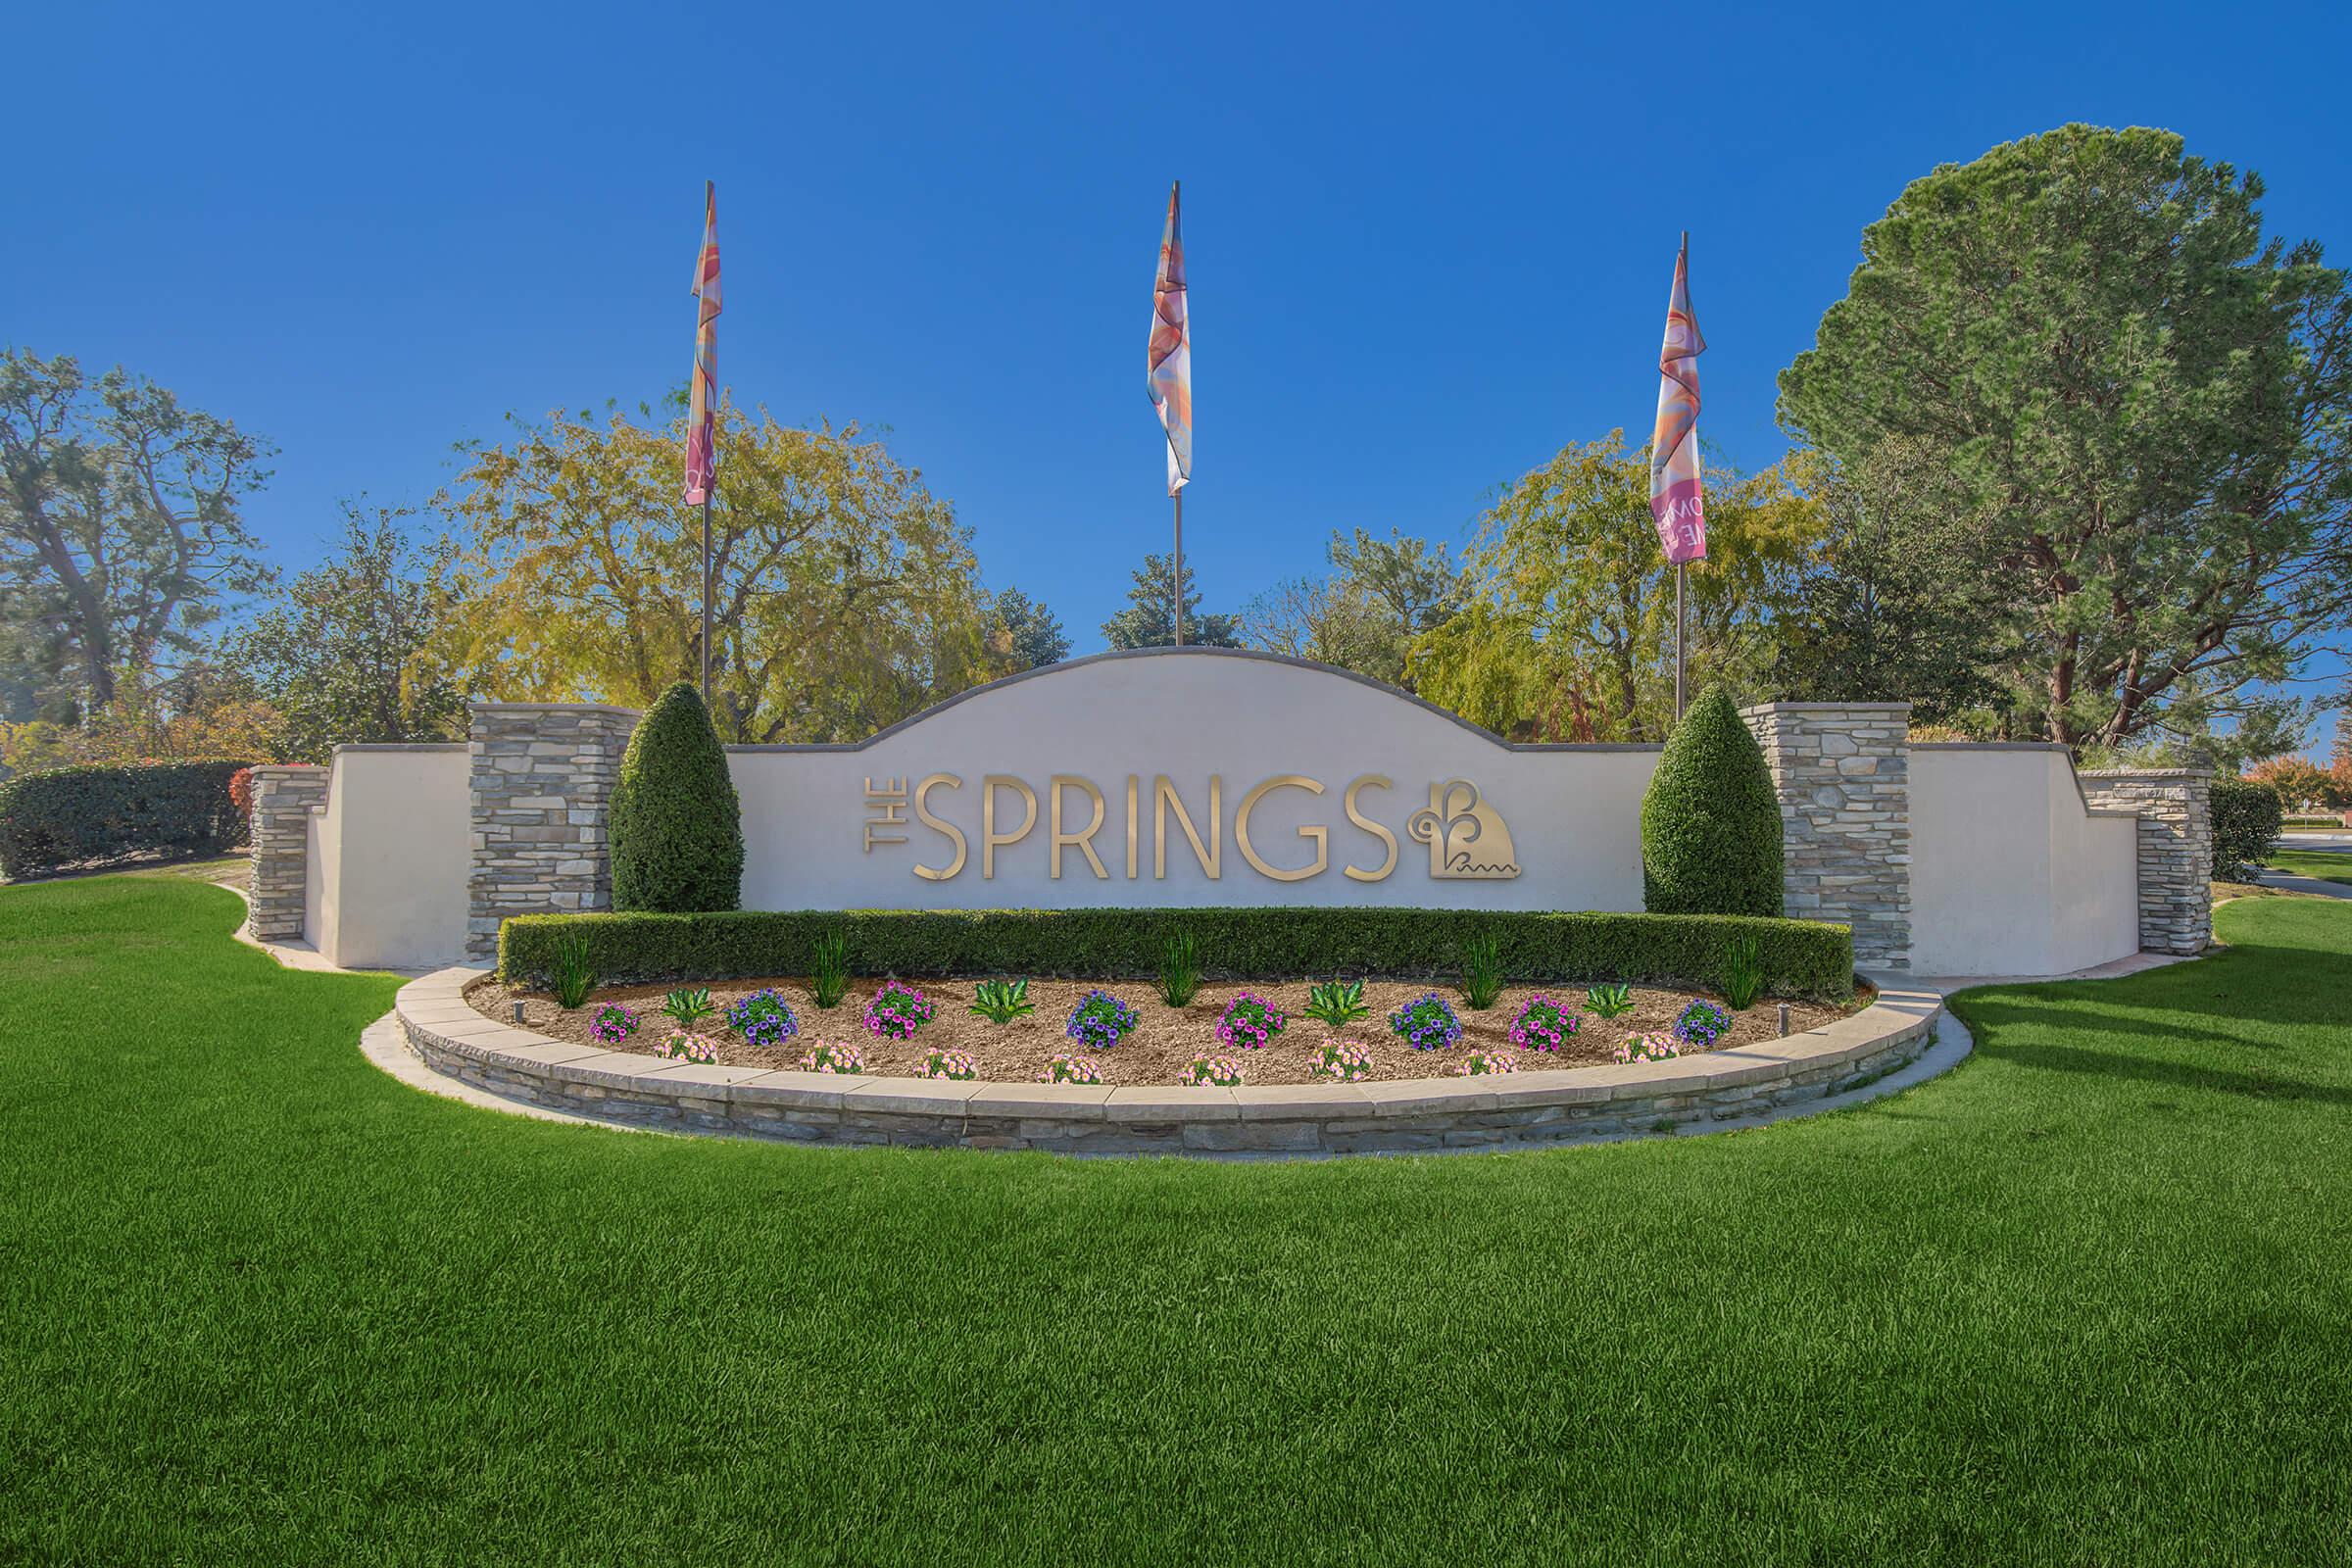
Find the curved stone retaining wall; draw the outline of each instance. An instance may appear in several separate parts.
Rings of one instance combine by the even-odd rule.
[[[1931,1046],[1941,1001],[1933,992],[1885,989],[1871,1007],[1800,1036],[1676,1060],[1469,1078],[1223,1088],[1088,1086],[853,1077],[677,1062],[561,1041],[482,1017],[462,994],[484,970],[458,966],[414,982],[399,993],[395,1009],[410,1047],[436,1071],[504,1097],[632,1126],[815,1143],[1038,1150],[1080,1154],[1306,1155],[1528,1146],[1733,1120],[1861,1087],[1905,1065]]]

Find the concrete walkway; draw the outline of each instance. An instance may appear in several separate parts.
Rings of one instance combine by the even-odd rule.
[[[2317,878],[2266,870],[2257,878],[2259,885],[2325,897],[2343,899],[2352,898],[2352,886]],[[2320,835],[2308,834],[2289,835],[2281,840],[2279,848],[2345,858],[2347,871],[2352,871],[2352,833]]]
[[[2186,960],[2181,956],[2142,953],[2074,972],[2034,975],[1921,977],[1905,977],[1904,983],[1912,987],[1935,991],[1940,996],[1979,986],[2040,983],[2059,981],[2112,979]]]

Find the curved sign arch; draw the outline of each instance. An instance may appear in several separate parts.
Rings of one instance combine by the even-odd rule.
[[[1386,905],[1512,908],[1641,908],[1638,813],[1656,747],[1515,746],[1399,690],[1330,666],[1242,650],[1159,649],[1095,656],[1023,673],[960,695],[853,746],[729,747],[730,766],[744,805],[747,907],[1056,907],[1105,906]]]

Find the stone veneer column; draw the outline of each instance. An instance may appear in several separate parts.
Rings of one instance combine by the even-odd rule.
[[[1851,926],[1857,965],[1899,972],[1910,967],[1912,900],[1908,775],[1908,703],[1831,704],[1778,703],[1744,709],[1741,715],[1762,746],[1780,799],[1784,830],[1786,913],[1791,917],[1845,922]]]
[[[284,943],[305,939],[308,840],[314,811],[326,804],[331,773],[325,766],[288,764],[258,766],[252,769],[253,801],[250,831],[252,858],[248,928],[256,940]]]
[[[2143,951],[2175,955],[2203,953],[2211,939],[2212,830],[2210,816],[2210,768],[2098,770],[2079,774],[2085,799],[2093,808],[2123,808],[2138,811],[2137,842],[2139,943]]]
[[[510,915],[602,909],[611,906],[608,814],[611,797],[639,711],[606,705],[484,703],[470,705],[471,850],[467,956],[477,959],[495,958],[499,924]]]

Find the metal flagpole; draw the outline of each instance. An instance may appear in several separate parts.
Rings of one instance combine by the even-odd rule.
[[[1678,563],[1676,580],[1675,701],[1675,717],[1678,724],[1685,712],[1685,594],[1687,564]]]
[[[707,487],[702,505],[701,661],[701,694],[706,710],[710,707],[711,591],[711,487]]]
[[[1180,648],[1184,645],[1182,589],[1184,578],[1182,544],[1182,490],[1180,486],[1173,496],[1174,506],[1174,645]]]

